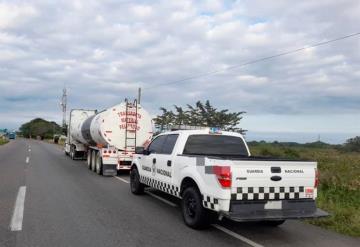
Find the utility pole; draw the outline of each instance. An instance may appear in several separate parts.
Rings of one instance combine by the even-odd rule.
[[[67,99],[67,95],[66,88],[64,85],[63,92],[60,105],[61,105],[62,110],[63,114],[62,124],[63,130],[66,130],[66,115]]]
[[[138,90],[138,96],[137,103],[140,104],[141,96],[141,87],[139,87]]]

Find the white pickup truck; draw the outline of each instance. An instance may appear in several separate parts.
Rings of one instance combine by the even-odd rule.
[[[147,148],[138,148],[133,159],[130,176],[130,183],[132,194],[142,194],[147,186],[152,187],[172,195],[181,199],[181,205],[184,222],[192,228],[201,228],[209,224],[215,213],[220,220],[224,217],[237,221],[261,221],[267,224],[276,226],[288,219],[311,218],[327,216],[326,212],[316,208],[315,201],[317,194],[318,178],[317,163],[312,161],[299,161],[279,159],[273,159],[252,156],[241,134],[230,132],[224,132],[211,128],[200,130],[187,130],[173,131],[161,134],[154,138]]]

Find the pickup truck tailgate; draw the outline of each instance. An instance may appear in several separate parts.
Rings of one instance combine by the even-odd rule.
[[[231,168],[232,175],[231,198],[233,200],[274,200],[291,199],[314,198],[316,197],[315,181],[316,173],[316,162],[300,161],[291,161],[243,160],[233,160],[233,164]]]

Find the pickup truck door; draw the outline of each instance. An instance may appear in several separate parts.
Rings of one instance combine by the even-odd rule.
[[[166,139],[166,136],[158,136],[149,144],[148,149],[150,153],[149,155],[146,155],[141,158],[143,158],[142,165],[143,176],[144,176],[151,179],[157,179],[156,172],[157,165],[159,164],[159,159],[158,157],[161,152],[162,147]]]
[[[173,150],[178,137],[178,134],[168,134],[164,143],[160,155],[158,155],[159,163],[157,167],[157,172],[158,178],[168,186],[165,190],[165,191],[169,193],[174,192],[168,190],[173,188],[173,178],[172,180],[173,172],[173,158],[174,160]],[[171,188],[169,187],[171,184]]]
[[[149,145],[149,149],[150,153],[145,159],[145,163],[147,167],[151,167],[151,174],[149,171],[148,173],[151,179],[153,179],[152,186],[159,189],[164,191],[170,193],[169,189],[171,185],[172,179],[172,165],[173,159],[172,152],[178,136],[177,134],[171,134],[167,135],[162,135],[154,139],[152,143]]]

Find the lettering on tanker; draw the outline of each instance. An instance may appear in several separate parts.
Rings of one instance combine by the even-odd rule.
[[[142,118],[141,114],[136,114],[136,112],[131,112],[126,113],[126,111],[121,111],[123,112],[118,112],[118,116],[120,117],[120,121],[123,123],[119,126],[121,130],[122,129],[126,129],[126,125],[128,129],[129,130],[135,131],[139,131],[141,127],[136,124],[138,120]]]
[[[129,111],[126,115],[126,111],[121,111],[123,112],[118,112],[119,117],[125,117],[127,114],[128,118],[130,116],[136,117],[137,116],[137,118],[140,119],[142,118],[142,115],[139,113],[137,113],[137,115],[136,114],[136,112],[133,112]]]

